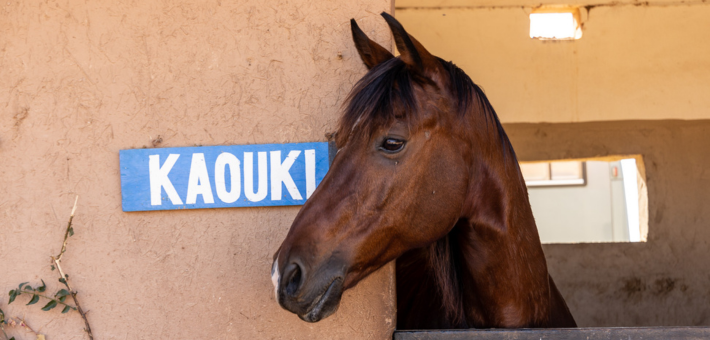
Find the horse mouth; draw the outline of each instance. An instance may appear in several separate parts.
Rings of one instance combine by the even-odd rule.
[[[302,315],[298,315],[303,321],[314,323],[319,321],[333,314],[338,309],[340,300],[342,296],[342,278],[337,277],[330,283],[325,291],[316,298],[308,311]]]

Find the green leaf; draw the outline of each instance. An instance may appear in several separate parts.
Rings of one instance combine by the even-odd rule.
[[[40,292],[44,292],[46,289],[46,283],[42,280],[41,279],[42,284],[43,285],[39,287],[36,289]]]
[[[58,303],[54,300],[53,300],[48,303],[41,309],[44,311],[48,311],[56,307]]]
[[[58,279],[60,283],[66,284],[66,280],[64,278],[60,278]]]
[[[26,285],[24,288],[24,290],[29,291],[34,291],[34,290],[30,285]]]
[[[69,235],[70,237],[74,235],[74,232],[73,227],[69,227]]]
[[[15,340],[15,337],[13,337],[8,340]]]
[[[58,299],[58,300],[62,302],[65,302],[67,296],[63,296]]]
[[[53,265],[51,265],[51,270],[54,271],[55,270],[55,266]]]
[[[23,282],[25,283],[21,283],[18,288],[18,290],[22,290],[22,287],[30,282]]]
[[[36,303],[39,301],[39,296],[35,294],[27,304],[28,306]]]
[[[70,293],[69,291],[65,289],[62,289],[56,293],[55,296],[56,297],[62,297],[70,295]]]
[[[14,290],[11,290],[9,294],[10,296],[8,304],[11,304],[15,299],[18,294],[16,292],[18,291]]]
[[[0,310],[0,324],[4,322],[4,319],[5,315],[3,311],[2,310],[1,308]]]
[[[61,313],[63,314],[69,312],[72,308],[69,306],[65,306]]]

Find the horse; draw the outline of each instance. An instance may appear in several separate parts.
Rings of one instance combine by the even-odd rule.
[[[271,272],[277,301],[282,307],[308,322],[316,322],[334,313],[338,308],[343,292],[389,262],[396,259],[397,329],[511,328],[552,328],[577,327],[574,319],[549,273],[523,179],[514,150],[493,108],[482,90],[457,66],[431,54],[390,15],[383,12],[383,16],[392,32],[400,56],[396,57],[382,46],[368,38],[352,18],[351,23],[353,42],[368,71],[356,84],[348,97],[336,131],[330,136],[337,148],[330,170],[297,215],[285,239],[275,254]]]

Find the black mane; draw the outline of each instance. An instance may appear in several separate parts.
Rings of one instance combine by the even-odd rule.
[[[338,144],[340,148],[353,134],[363,133],[369,136],[379,127],[390,125],[396,119],[402,119],[409,122],[410,126],[415,126],[421,115],[415,96],[415,85],[424,86],[428,85],[437,86],[432,80],[413,71],[399,58],[393,58],[375,66],[362,78],[357,82],[346,100],[346,106],[337,131]],[[448,86],[456,101],[455,105],[458,118],[462,118],[469,114],[480,114],[476,122],[484,123],[487,131],[493,126],[506,157],[509,151],[515,157],[512,147],[496,113],[482,89],[472,81],[466,73],[454,64],[437,57],[442,67],[448,74],[450,82]]]

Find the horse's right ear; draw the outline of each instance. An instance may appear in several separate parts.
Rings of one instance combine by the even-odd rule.
[[[393,54],[375,42],[369,39],[365,33],[361,30],[354,19],[351,19],[351,27],[353,40],[361,58],[365,65],[370,69],[375,66],[394,57]]]
[[[406,32],[401,24],[392,16],[385,12],[380,13],[384,18],[391,29],[397,49],[400,54],[400,59],[408,65],[419,71],[424,73],[434,71],[437,69],[440,64],[435,57],[431,54],[413,37]]]

